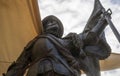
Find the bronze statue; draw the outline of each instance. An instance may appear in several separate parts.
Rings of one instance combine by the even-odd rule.
[[[42,21],[44,32],[42,35],[39,35],[36,37],[31,41],[28,44],[24,49],[20,56],[19,57],[8,69],[6,76],[23,76],[25,70],[29,68],[27,76],[79,76],[81,75],[81,71],[79,70],[83,70],[87,76],[100,76],[100,73],[99,60],[102,60],[106,58],[110,55],[111,51],[111,50],[105,39],[105,36],[103,31],[108,24],[104,16],[110,12],[106,12],[106,14],[103,13],[103,8],[99,1],[100,0],[95,0],[95,7],[93,12],[89,20],[88,21],[86,26],[83,32],[79,34],[74,33],[70,33],[66,36],[63,38],[62,39],[63,31],[63,26],[60,20],[56,17],[52,15],[48,16],[42,20]]]

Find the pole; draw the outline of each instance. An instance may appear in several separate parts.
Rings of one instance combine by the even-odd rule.
[[[106,13],[107,13],[105,16],[105,18],[106,20],[113,32],[120,44],[120,34],[119,33],[112,22],[108,11],[112,12],[111,11],[109,8]]]

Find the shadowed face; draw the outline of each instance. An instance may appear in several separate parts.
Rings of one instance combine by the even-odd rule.
[[[59,27],[59,26],[57,22],[53,20],[51,20],[47,22],[45,26],[45,33],[48,33],[56,36],[57,38],[59,34],[58,35]]]
[[[43,21],[44,33],[51,34],[57,37],[61,38],[63,34],[63,26],[59,19],[57,17],[53,16],[49,16],[47,17],[44,19],[43,19],[42,23]]]
[[[55,21],[49,20],[51,21],[48,21],[46,25],[47,27],[46,26],[46,31],[53,30],[55,32],[58,30],[59,26],[57,22]]]

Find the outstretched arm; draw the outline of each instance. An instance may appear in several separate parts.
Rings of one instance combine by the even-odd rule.
[[[83,33],[82,34],[83,37],[82,37],[84,41],[85,44],[96,44],[101,37],[100,37],[103,33],[104,30],[107,25],[107,23],[103,14],[101,14],[101,17],[93,28],[90,28],[92,29],[88,31]]]
[[[9,67],[7,71],[6,76],[23,76],[24,73],[27,68],[26,68],[31,61],[32,61],[31,56],[32,52],[31,54],[31,49],[33,45],[36,41],[38,38],[39,37],[35,37],[34,39],[30,41],[24,49],[23,51],[16,61],[12,63]]]
[[[7,71],[6,76],[23,76],[24,73],[26,69],[25,68],[29,63],[31,60],[30,59],[30,55],[29,51],[24,50],[16,61],[12,63],[9,67]]]
[[[108,57],[110,55],[111,51],[111,50],[107,42],[106,41],[104,33],[104,30],[107,25],[107,23],[104,15],[102,14],[101,13],[101,17],[93,28],[90,28],[92,29],[88,31],[80,34],[84,43],[84,49],[83,47],[84,52],[85,52],[89,55],[93,55],[100,59],[104,59]]]

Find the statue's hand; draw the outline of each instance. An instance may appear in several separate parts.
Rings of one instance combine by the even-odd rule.
[[[20,63],[13,62],[9,67],[5,75],[6,76],[19,76],[17,75],[22,76],[23,76],[24,72],[23,65],[19,64]],[[19,74],[18,75],[18,73],[19,73]]]
[[[7,76],[15,76],[16,73],[15,70],[11,70],[9,71],[4,75]]]
[[[24,71],[22,70],[16,69],[12,69],[8,71],[7,72],[5,75],[6,76],[23,76],[24,75]]]

